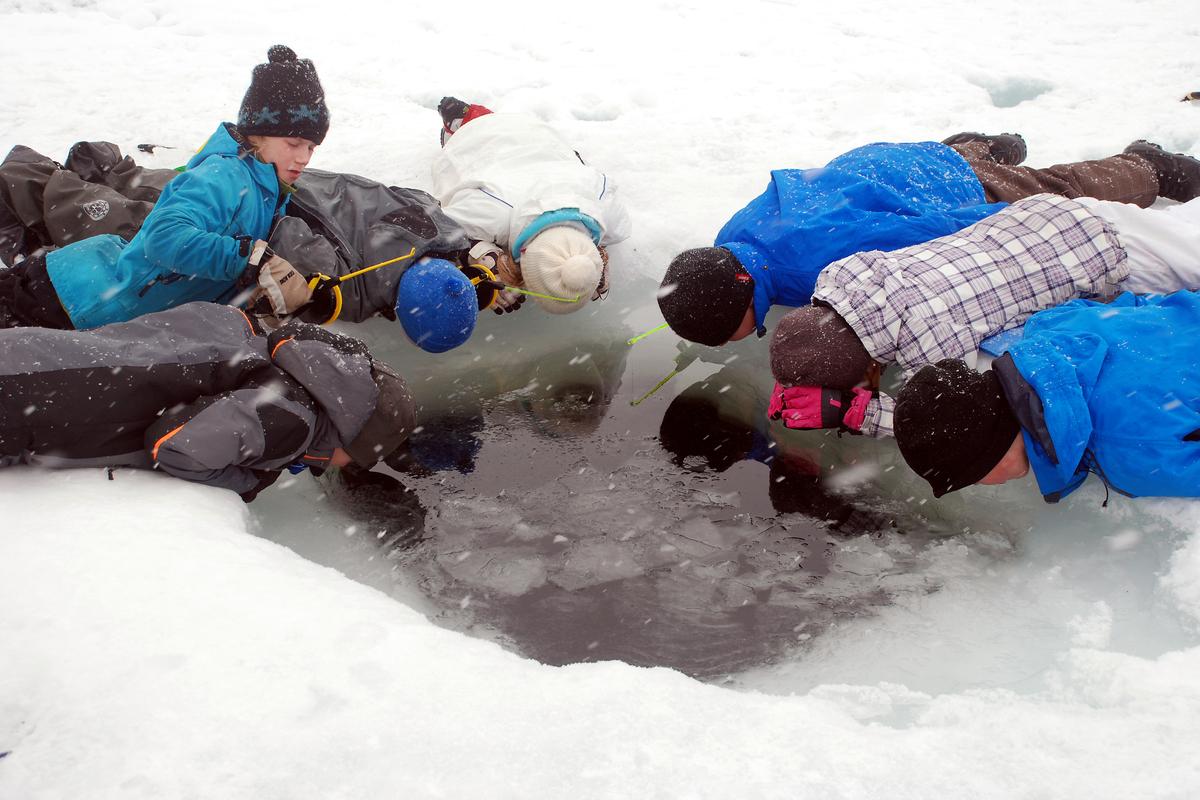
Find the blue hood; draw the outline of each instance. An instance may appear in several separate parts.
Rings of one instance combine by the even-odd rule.
[[[1166,296],[1137,296],[1127,293],[1108,305],[1080,299],[1037,314],[1026,323],[1023,340],[1008,350],[1016,367],[1040,399],[1046,425],[1041,437],[1025,428],[1024,437],[1031,466],[1046,499],[1057,499],[1073,491],[1091,471],[1100,474],[1111,488],[1131,496],[1200,496],[1200,442],[1189,440],[1200,428],[1200,294],[1185,291]],[[1040,440],[1048,434],[1052,447]]]
[[[988,204],[981,184],[968,163],[950,147],[934,142],[893,144],[879,143],[861,147],[839,156],[820,169],[785,169],[773,171],[767,190],[731,218],[716,237],[715,245],[731,250],[755,280],[755,312],[760,331],[771,304],[796,306],[809,304],[819,271],[834,261],[862,251],[891,250],[954,233],[1000,210],[1005,204]]]

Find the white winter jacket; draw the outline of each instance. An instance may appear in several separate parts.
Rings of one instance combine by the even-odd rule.
[[[592,221],[582,220],[599,245],[609,245],[627,239],[631,231],[630,219],[611,177],[582,161],[578,154],[546,123],[531,115],[495,113],[472,119],[450,137],[432,167],[433,193],[449,216],[463,226],[471,239],[495,242],[520,259],[518,249],[541,228],[557,222],[574,221],[580,213]]]

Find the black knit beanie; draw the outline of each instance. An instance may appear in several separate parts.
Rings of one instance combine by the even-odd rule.
[[[960,360],[946,359],[920,369],[899,393],[894,411],[894,428],[898,447],[911,469],[929,482],[936,498],[976,483],[997,466],[1020,432],[1020,427],[1005,398],[998,378],[992,369],[980,374]]]
[[[673,332],[685,339],[709,346],[718,346],[727,343],[741,324],[754,295],[754,280],[729,250],[717,247],[691,249],[679,254],[669,265],[659,291],[658,301],[661,312]]]
[[[283,45],[274,45],[268,52],[268,63],[257,65],[253,71],[251,83],[243,99],[239,113],[237,127],[242,134],[282,137],[301,137],[320,145],[323,141],[329,128],[329,114],[325,101],[325,95],[312,62],[307,59],[299,59],[293,50]]]
[[[782,317],[773,334],[770,346],[770,363],[775,379],[785,386],[806,385],[849,390],[860,383],[873,362],[857,334],[837,312],[826,306],[809,306],[795,309]]]
[[[660,424],[659,441],[663,448],[672,454],[672,461],[678,466],[689,468],[696,462],[702,462],[704,468],[717,472],[723,472],[749,455],[753,442],[753,430],[743,423],[722,416],[718,407],[711,397],[706,396],[704,389],[693,386],[672,400],[666,411]]]

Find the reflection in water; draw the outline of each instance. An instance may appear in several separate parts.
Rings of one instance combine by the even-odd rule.
[[[850,534],[882,530],[890,525],[890,518],[854,504],[846,496],[827,487],[821,464],[823,451],[798,445],[796,436],[781,425],[768,422],[766,415],[769,397],[758,373],[738,364],[727,366],[707,378],[691,385],[672,400],[662,418],[658,439],[676,465],[694,471],[724,472],[743,459],[769,465],[768,483],[771,506],[779,513],[798,513],[832,523],[831,528]],[[809,433],[809,440],[822,434]]]
[[[857,458],[815,445],[812,437],[790,440],[767,425],[761,365],[729,365],[688,387],[663,409],[669,395],[633,409],[625,399],[645,390],[641,380],[620,392],[629,349],[622,341],[591,340],[541,354],[527,366],[497,364],[440,379],[445,406],[424,408],[418,420],[423,429],[403,463],[394,463],[427,498],[431,509],[421,545],[392,554],[399,569],[442,609],[437,619],[447,626],[483,633],[548,664],[617,659],[640,665],[663,665],[712,680],[781,658],[839,619],[867,613],[899,591],[928,590],[906,574],[921,545],[919,538],[880,534],[894,528],[883,501],[871,512],[823,484],[830,471]],[[430,381],[424,390],[434,396],[440,385]]]
[[[424,538],[426,510],[417,493],[391,475],[378,471],[368,471],[351,467],[327,470],[321,481],[332,505],[363,526],[377,548],[388,553],[413,547]]]
[[[387,464],[396,470],[421,474],[451,471],[467,474],[475,470],[475,459],[482,444],[481,438],[485,423],[482,408],[477,406],[473,411],[456,407],[423,414],[406,447],[395,453],[387,459]]]
[[[893,446],[825,433],[789,431],[764,419],[771,381],[764,343],[749,341],[719,350],[682,346],[664,334],[628,348],[632,332],[601,313],[590,319],[581,312],[557,338],[548,334],[543,320],[490,323],[464,348],[434,359],[404,350],[388,358],[407,378],[420,407],[417,432],[405,455],[376,470],[396,469],[421,497],[427,514],[396,503],[397,524],[372,520],[403,546],[417,540],[416,519],[423,519],[424,539],[388,553],[399,586],[416,587],[437,609],[437,622],[499,640],[520,653],[553,664],[616,659],[639,665],[662,665],[711,680],[786,658],[841,619],[869,614],[899,594],[935,591],[938,579],[920,571],[934,537],[925,515],[936,508],[908,501],[929,495],[901,464]],[[641,405],[629,405],[681,362],[688,369]],[[360,503],[353,500],[340,505],[360,519]],[[408,493],[390,486],[398,500]]]

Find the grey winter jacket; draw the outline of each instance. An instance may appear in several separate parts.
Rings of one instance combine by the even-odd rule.
[[[287,216],[278,221],[269,242],[273,250],[308,278],[319,273],[335,278],[416,250],[411,258],[341,283],[343,309],[339,319],[357,323],[377,314],[395,320],[396,290],[403,272],[423,256],[440,256],[454,260],[470,246],[464,230],[442,212],[435,198],[422,191],[384,185],[358,176],[310,169],[301,175],[290,201]],[[324,322],[310,315],[301,314],[302,318]]]
[[[40,247],[61,246],[99,234],[115,234],[129,240],[137,232],[166,184],[178,174],[175,170],[141,168],[113,144],[106,142],[80,142],[73,146],[64,166],[25,146],[15,146],[0,165],[0,214],[18,230],[2,232],[5,242],[14,244],[0,252],[0,259],[10,264],[17,254],[29,255]]]
[[[293,322],[264,338],[237,307],[193,303],[84,332],[19,327],[0,331],[0,466],[31,464],[53,467],[120,466],[159,469],[187,480],[232,489],[249,501],[285,468],[298,462],[321,470],[335,449],[351,442],[374,411],[378,394],[366,348],[358,341],[306,323]]]

